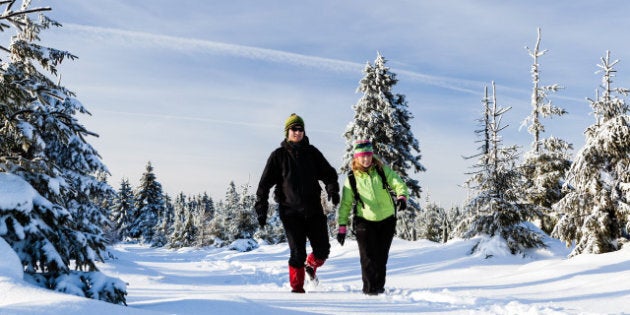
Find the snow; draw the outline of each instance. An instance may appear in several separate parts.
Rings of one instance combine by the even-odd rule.
[[[31,210],[33,206],[33,199],[39,194],[28,183],[18,176],[10,173],[2,172],[0,175],[0,209],[11,210],[15,210],[23,212],[27,212]]]
[[[547,239],[548,248],[532,251],[525,257],[507,254],[502,243],[490,238],[476,238],[468,240],[455,240],[445,244],[422,241],[410,242],[395,238],[390,254],[385,294],[374,297],[362,295],[358,251],[355,241],[349,239],[343,247],[332,240],[331,258],[318,271],[320,282],[316,288],[307,286],[307,294],[293,294],[289,292],[287,272],[288,247],[285,243],[274,245],[263,244],[245,253],[225,248],[185,248],[177,250],[150,247],[137,244],[119,244],[109,248],[116,258],[98,266],[105,274],[120,278],[128,283],[127,306],[120,306],[34,287],[21,280],[17,258],[5,242],[0,241],[0,250],[3,254],[0,268],[0,315],[62,314],[67,315],[91,314],[258,314],[419,314],[616,314],[630,312],[628,284],[630,280],[630,248],[611,253],[596,255],[583,254],[570,259],[565,256],[571,251],[556,240]],[[479,241],[484,253],[492,253],[494,257],[486,259],[481,255],[469,255],[471,248]]]

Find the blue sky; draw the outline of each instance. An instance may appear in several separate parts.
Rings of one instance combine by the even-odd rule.
[[[532,137],[519,125],[530,112],[531,77],[529,73],[532,61],[524,47],[534,47],[537,27],[542,28],[542,48],[550,50],[540,59],[542,84],[560,84],[566,88],[552,96],[552,101],[570,112],[566,116],[545,121],[547,134],[571,141],[578,150],[583,144],[583,131],[593,120],[586,97],[592,97],[601,80],[596,64],[608,49],[619,60],[616,86],[630,87],[630,43],[628,39],[630,1],[459,1],[452,0],[430,1],[290,1],[98,0],[33,1],[35,5],[51,5],[50,15],[65,26],[41,35],[43,44],[72,52],[80,58],[60,66],[61,80],[93,114],[79,119],[101,137],[90,139],[111,171],[110,183],[117,189],[123,176],[136,185],[149,160],[167,194],[208,192],[216,201],[223,198],[230,181],[255,188],[269,153],[283,140],[283,122],[293,111],[305,118],[307,135],[336,168],[340,167],[346,143],[341,135],[353,117],[352,105],[362,96],[356,92],[365,62],[373,62],[379,50],[399,80],[393,91],[405,95],[413,116],[412,131],[420,143],[422,162],[428,171],[413,176],[420,180],[425,196],[447,207],[464,201],[467,191],[461,187],[473,161],[461,158],[476,153],[475,120],[481,115],[483,88],[496,81],[498,105],[514,107],[503,119],[509,126],[504,133],[504,143],[528,148]]]

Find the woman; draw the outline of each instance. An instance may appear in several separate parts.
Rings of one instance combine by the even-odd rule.
[[[345,181],[342,193],[338,216],[338,232],[337,239],[342,246],[346,235],[350,212],[356,201],[356,211],[353,225],[360,253],[360,257],[363,285],[362,292],[368,295],[377,295],[385,291],[386,266],[390,247],[395,233],[396,219],[395,212],[397,208],[403,211],[406,207],[406,200],[409,194],[407,186],[393,170],[374,157],[372,144],[368,141],[356,141],[352,165],[352,172]],[[395,203],[388,190],[388,186],[395,192],[396,198]],[[352,183],[356,184],[354,189]]]

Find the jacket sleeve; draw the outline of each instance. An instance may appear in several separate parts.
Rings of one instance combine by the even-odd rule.
[[[354,200],[354,195],[349,182],[348,178],[346,178],[343,186],[341,199],[340,204],[338,210],[337,222],[339,226],[348,224],[350,214]]]
[[[335,194],[339,194],[339,190],[338,175],[336,171],[325,158],[319,150],[313,146],[314,154],[316,158],[318,170],[317,171],[319,180],[323,181],[326,187],[326,191],[328,195]]]
[[[404,196],[405,198],[409,198],[409,191],[407,186],[403,180],[401,179],[399,175],[388,166],[384,165],[383,167],[388,183],[395,192],[397,197]]]
[[[264,215],[266,217],[268,209],[268,201],[270,189],[278,182],[278,178],[279,174],[278,167],[275,156],[275,150],[270,156],[267,161],[266,165],[263,171],[256,193],[256,198],[255,209],[259,217]]]

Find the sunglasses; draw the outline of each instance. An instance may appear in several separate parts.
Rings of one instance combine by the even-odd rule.
[[[290,130],[296,132],[304,132],[304,128],[300,127],[291,127]]]

